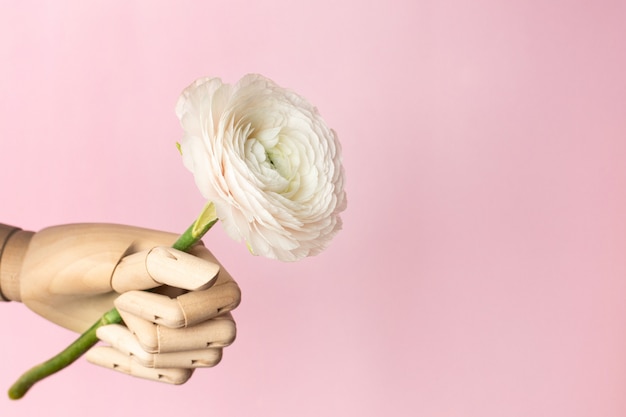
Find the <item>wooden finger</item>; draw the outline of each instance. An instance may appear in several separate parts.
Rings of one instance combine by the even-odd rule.
[[[177,297],[180,308],[185,319],[185,326],[188,327],[233,310],[238,306],[241,300],[241,292],[237,284],[224,269],[218,275],[217,281],[209,290],[190,292]]]
[[[163,368],[167,369],[174,368],[192,368],[190,369],[213,367],[220,363],[222,356],[222,348],[211,348],[209,349],[205,349],[190,351],[168,353],[156,354],[154,356],[154,364],[156,368]]]
[[[126,312],[120,311],[123,320],[128,329],[137,339],[144,351],[151,353],[159,353],[159,333],[160,335],[159,325]]]
[[[124,318],[125,312],[152,322],[173,328],[189,327],[232,310],[240,304],[241,294],[239,287],[225,271],[220,271],[214,285],[206,290],[194,291],[181,295],[174,299],[164,295],[140,291],[129,291],[119,296],[115,301],[115,305]]]
[[[167,353],[151,353],[144,351],[137,339],[126,327],[119,325],[111,325],[100,328],[97,333],[99,339],[108,344],[120,352],[135,359],[144,367],[153,368],[186,368],[209,367],[217,365],[221,359],[222,355],[222,348],[214,347],[208,348],[204,347],[193,350],[179,350]]]
[[[155,368],[154,359],[154,354],[144,351],[137,340],[129,330],[129,329],[122,325],[115,324],[113,325],[103,326],[97,330],[97,338],[110,345],[125,355],[134,357],[138,362],[147,367]]]
[[[190,350],[213,348],[222,348],[228,346],[233,343],[236,337],[236,324],[230,313],[227,313],[222,316],[216,317],[201,323],[194,326],[178,329],[171,329],[160,325],[157,330],[158,351],[163,353]],[[141,335],[137,334],[137,338],[141,339]]]
[[[142,290],[156,287],[164,284],[188,290],[197,290],[209,287],[217,276],[219,265],[211,261],[167,247],[156,247],[151,249],[131,254],[124,257],[115,268],[111,280],[111,287],[118,292],[124,292],[132,290]]]
[[[172,299],[167,296],[143,291],[130,291],[120,295],[114,302],[123,319],[127,313],[144,319],[153,323],[160,324],[170,327],[176,328],[185,326],[186,320],[183,312],[177,299]]]
[[[191,327],[174,329],[166,326],[159,325],[122,311],[122,317],[127,327],[137,339],[143,350],[150,353],[162,353],[186,350],[202,349],[210,347],[224,347],[232,344],[236,337],[236,324],[231,314],[227,312],[223,315],[201,323]]]
[[[193,373],[193,368],[148,368],[143,366],[132,358],[111,347],[98,346],[89,350],[86,355],[86,359],[91,363],[123,373],[144,379],[179,385],[184,383],[190,378]]]

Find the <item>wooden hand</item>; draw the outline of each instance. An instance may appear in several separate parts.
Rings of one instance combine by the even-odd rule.
[[[240,292],[237,284],[203,245],[196,245],[189,254],[169,248],[177,236],[173,234],[126,226],[101,224],[54,226],[37,233],[21,232],[8,240],[0,266],[11,265],[10,271],[0,275],[0,288],[7,299],[22,302],[31,309],[49,320],[74,331],[82,332],[115,304],[127,326],[111,325],[99,329],[98,336],[111,346],[94,348],[87,356],[91,362],[135,376],[178,384],[186,381],[196,367],[216,365],[221,357],[221,349],[233,342],[236,332],[235,323],[230,313],[240,302]],[[7,255],[21,262],[10,262]]]

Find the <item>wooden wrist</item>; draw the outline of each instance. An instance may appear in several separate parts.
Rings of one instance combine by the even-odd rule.
[[[0,301],[21,301],[19,276],[23,260],[30,241],[34,233],[27,231],[23,231],[19,228],[11,226],[0,224]]]

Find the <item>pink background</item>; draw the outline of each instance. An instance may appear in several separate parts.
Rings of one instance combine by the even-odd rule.
[[[231,83],[247,72],[259,72],[301,93],[316,105],[343,142],[349,201],[344,228],[326,253],[294,265],[250,257],[244,246],[230,241],[219,227],[205,241],[239,281],[245,297],[237,313],[239,336],[218,367],[198,372],[186,386],[174,387],[141,381],[81,363],[37,387],[20,403],[0,397],[1,416],[76,416],[89,415],[202,416],[624,416],[626,412],[626,40],[626,3],[619,1],[376,0],[170,1],[3,1],[0,16],[0,186],[3,194],[0,221],[33,230],[56,224],[87,221],[114,222],[182,232],[203,204],[173,145],[182,133],[173,111],[179,92],[197,76],[216,75]],[[39,318],[18,303],[1,304],[0,386],[7,388],[19,373],[67,344],[74,335]]]

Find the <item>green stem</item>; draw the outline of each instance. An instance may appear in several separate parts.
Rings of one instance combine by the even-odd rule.
[[[106,313],[76,340],[61,352],[52,358],[32,368],[22,375],[9,389],[8,394],[11,399],[21,399],[31,387],[37,382],[53,374],[70,365],[98,342],[96,331],[99,327],[110,324],[122,322],[118,311],[114,308]]]
[[[96,333],[97,329],[103,326],[123,322],[117,309],[113,308],[105,314],[86,331],[82,334],[70,345],[57,355],[25,372],[9,389],[8,394],[11,399],[21,399],[33,385],[39,381],[65,368],[74,362],[98,342]],[[218,220],[213,204],[209,203],[196,220],[176,241],[172,246],[176,250],[187,251],[203,237]]]

